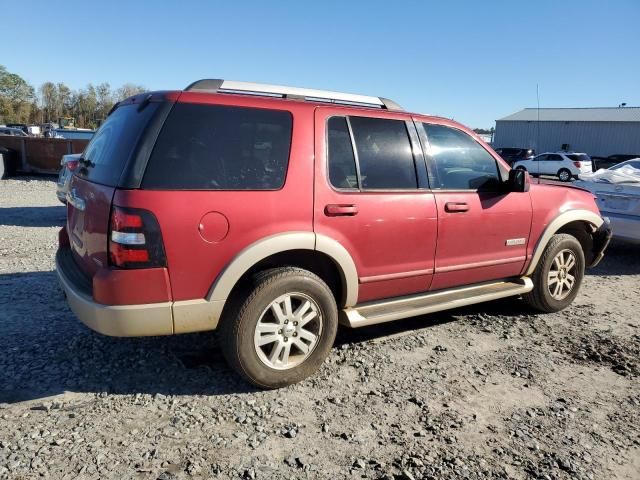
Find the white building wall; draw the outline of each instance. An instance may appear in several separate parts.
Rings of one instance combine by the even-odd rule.
[[[640,122],[575,122],[497,121],[493,147],[510,147],[533,148],[537,153],[559,150],[563,144],[569,144],[569,149],[580,152],[584,152],[592,156],[605,156],[613,154],[640,154]]]

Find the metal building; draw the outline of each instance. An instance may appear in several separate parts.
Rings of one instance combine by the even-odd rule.
[[[538,153],[566,149],[586,153],[592,156],[607,156],[613,154],[640,154],[640,107],[631,107],[609,108],[527,108],[496,121],[496,129],[493,145],[497,148],[504,147],[533,148]]]

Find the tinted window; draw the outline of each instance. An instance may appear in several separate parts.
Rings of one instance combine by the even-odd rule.
[[[284,183],[291,141],[292,117],[289,112],[273,110],[178,103],[167,118],[152,153],[143,181],[143,187],[165,189],[260,190],[281,188]]]
[[[330,182],[334,187],[343,189],[347,188],[358,189],[357,174],[355,160],[350,135],[348,129],[347,122],[345,117],[331,117],[328,122],[328,157]]]
[[[362,189],[417,189],[417,180],[412,151],[408,134],[404,121],[361,117],[349,117],[353,133],[358,157]]]
[[[573,161],[590,162],[592,162],[591,161],[590,157],[585,154],[570,154],[566,156]]]
[[[563,161],[563,157],[560,155],[554,154],[550,154],[547,156],[547,160],[552,161]]]
[[[158,107],[159,103],[151,103],[138,112],[138,105],[127,105],[119,107],[110,115],[95,134],[85,149],[82,156],[87,162],[83,163],[77,174],[94,182],[112,186],[117,185],[124,168],[134,151],[143,130]]]
[[[495,159],[471,137],[463,132],[456,129],[439,125],[423,124],[431,147],[431,152],[437,175],[440,188],[451,189],[479,189],[497,185],[501,181]]]

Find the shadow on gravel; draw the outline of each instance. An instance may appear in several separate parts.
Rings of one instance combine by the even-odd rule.
[[[640,273],[640,244],[633,244],[616,241],[612,241],[606,251],[603,259],[597,267],[586,271],[587,275],[605,276],[610,275],[636,275]]]
[[[63,226],[66,220],[66,207],[61,204],[60,206],[32,207],[10,207],[0,208],[0,225],[4,225],[26,227],[46,227]]]
[[[0,328],[3,333],[0,339],[0,403],[10,403],[47,398],[67,391],[132,395],[139,394],[190,395],[214,396],[224,394],[253,392],[257,390],[246,383],[227,367],[222,356],[215,333],[188,334],[171,337],[117,338],[103,336],[90,330],[79,322],[68,308],[53,271],[0,274]],[[344,328],[339,330],[335,346],[378,340],[390,336],[416,333],[420,330],[459,320],[461,315],[521,315],[529,312],[522,301],[508,299],[499,301],[352,330]]]
[[[54,271],[0,274],[0,399],[0,403],[11,403],[41,399],[66,392],[79,392],[119,394],[214,395],[250,392],[256,390],[243,381],[228,368],[217,345],[217,336],[213,333],[191,334],[171,337],[117,338],[104,336],[92,331],[79,322],[68,308]]]

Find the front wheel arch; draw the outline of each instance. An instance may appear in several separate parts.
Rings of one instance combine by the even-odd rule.
[[[532,275],[546,247],[554,234],[559,233],[566,233],[573,234],[570,232],[582,229],[592,239],[592,235],[604,222],[603,218],[592,211],[583,209],[576,209],[567,211],[558,215],[552,220],[549,223],[538,239],[532,254],[532,259],[524,273],[527,277]],[[590,252],[584,254],[587,257],[592,253]],[[581,238],[577,236],[576,237],[582,244]],[[587,261],[587,266],[591,263]]]

